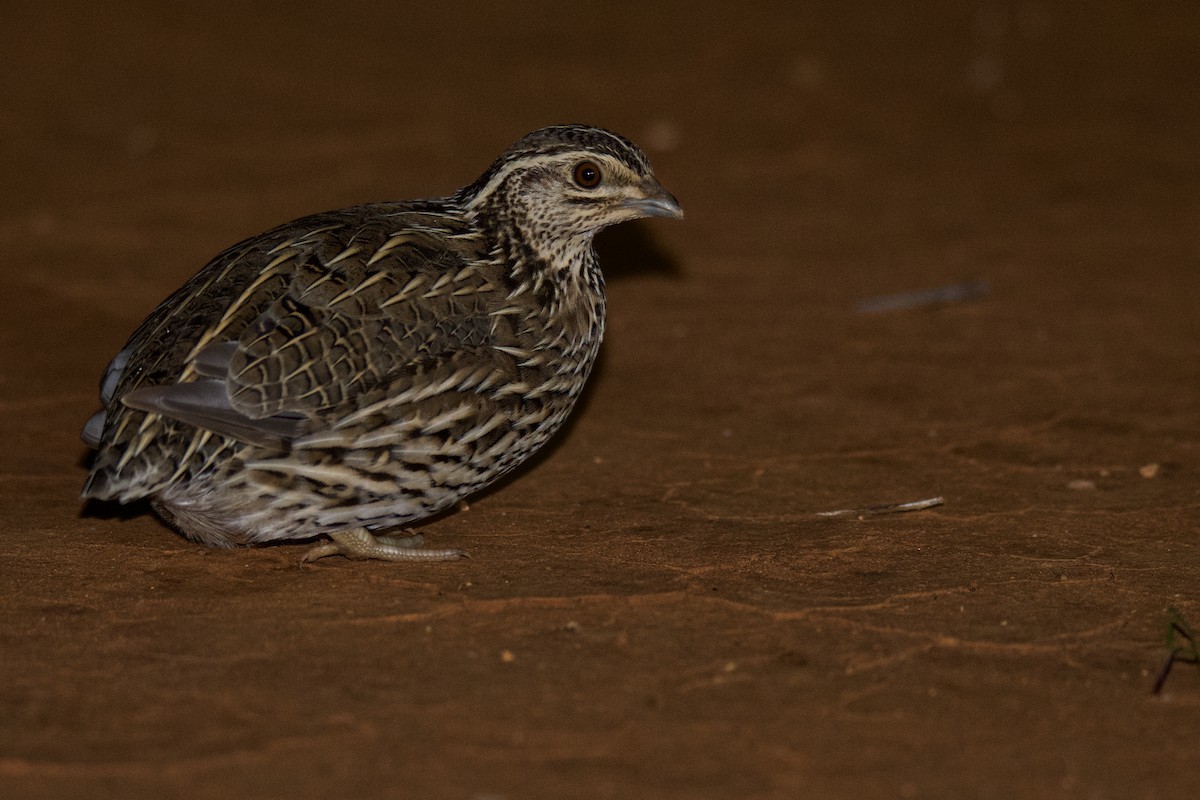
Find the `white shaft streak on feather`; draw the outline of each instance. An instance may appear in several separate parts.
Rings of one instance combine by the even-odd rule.
[[[405,231],[392,234],[390,238],[381,245],[366,263],[366,266],[371,266],[391,253],[391,251],[402,244],[412,241],[414,238],[410,233]]]
[[[439,383],[432,384],[422,387],[415,387],[401,394],[396,402],[406,402],[417,403],[441,394],[451,389],[462,380],[464,370],[460,369]],[[411,393],[411,399],[405,400],[400,399]]]
[[[267,255],[273,255],[277,252],[289,248],[308,244],[312,240],[324,233],[343,227],[343,223],[336,223],[324,226],[305,231],[302,235],[286,241],[271,249]]]
[[[423,421],[418,415],[401,424],[369,431],[361,434],[353,439],[352,446],[358,448],[391,448],[397,446],[412,446],[414,432],[422,427]]]
[[[331,267],[344,260],[356,254],[362,250],[362,245],[352,245],[346,247],[343,251],[331,259],[325,262],[325,267]]]
[[[504,378],[504,374],[500,369],[495,369],[490,372],[478,385],[475,390],[478,394],[489,390]]]
[[[377,493],[393,492],[396,486],[394,479],[375,480],[350,467],[334,464],[309,464],[292,461],[274,460],[247,460],[246,464],[247,468],[310,479],[329,486],[345,485],[364,488]]]
[[[485,365],[479,367],[465,375],[460,383],[455,387],[455,391],[461,392],[465,392],[478,386],[487,376],[492,369]]]
[[[124,450],[120,458],[117,463],[116,470],[122,469],[137,452],[132,446],[127,446]],[[114,440],[119,440],[132,417],[126,416],[122,421],[113,437]],[[147,419],[156,417],[158,416],[145,411],[142,421],[141,428],[143,431],[147,425]]]
[[[334,428],[305,434],[292,441],[293,450],[299,451],[304,450],[317,450],[329,448],[344,448],[354,440],[353,432],[347,430]]]
[[[458,441],[464,444],[469,444],[474,442],[490,432],[500,425],[506,423],[508,420],[500,414],[494,414],[478,426],[469,430],[458,438]]]
[[[372,275],[360,283],[345,290],[328,302],[328,306],[334,306],[352,297],[388,277],[387,273],[383,272],[377,272]]]
[[[118,463],[118,469],[123,468],[124,464],[133,456],[143,451],[153,439],[156,432],[145,421],[139,433],[138,441],[128,448],[123,454],[121,459]],[[147,420],[158,415],[147,414]]]
[[[509,430],[491,446],[480,453],[479,457],[486,460],[496,458],[502,455],[511,448],[517,439],[518,434],[514,430]]]
[[[380,304],[380,308],[386,308],[396,303],[409,299],[411,293],[428,278],[422,274],[413,277],[408,282],[397,294]]]
[[[460,369],[438,383],[415,386],[393,397],[387,397],[349,413],[335,424],[334,428],[349,428],[372,415],[379,413],[391,407],[417,403],[452,389],[470,373],[471,367]]]
[[[212,432],[205,429],[200,429],[197,436],[193,438],[184,454],[179,460],[179,465],[175,472],[171,475],[167,482],[172,483],[179,479],[185,472],[189,465],[192,455],[198,451],[213,436]]]
[[[529,392],[530,388],[528,384],[522,381],[508,383],[492,393],[492,397],[498,399],[512,395],[523,395]]]
[[[334,272],[323,272],[316,280],[305,286],[299,297],[302,298],[311,293],[324,284],[332,280],[334,276]]]
[[[239,309],[243,306],[262,284],[276,275],[279,266],[297,255],[296,251],[282,253],[269,263],[256,278],[225,311],[220,321],[203,335],[192,349],[187,359],[188,363],[187,370],[194,371],[194,367],[191,363],[199,352],[219,335],[223,332]]]
[[[531,350],[524,348],[501,345],[492,345],[493,349],[519,359],[527,359],[533,354]]]
[[[516,426],[522,426],[540,424],[548,417],[547,411],[543,409],[536,409],[516,418],[511,422]]]
[[[452,276],[444,272],[430,288],[427,292],[422,295],[423,298],[432,298],[438,296],[445,287],[450,283]]]
[[[209,288],[223,280],[241,261],[252,248],[247,246],[224,263],[220,272],[208,279],[183,301],[176,313],[180,313],[196,300],[202,297]],[[195,373],[189,362],[181,372],[179,382],[183,382],[191,377]],[[152,341],[160,329],[169,323],[169,319],[163,319],[155,332],[148,337]],[[167,351],[164,350],[162,355],[152,364],[147,364],[143,372],[149,372]],[[193,352],[198,352],[197,348],[193,348]],[[192,361],[190,356],[188,362]],[[114,436],[114,440],[118,437]]]
[[[471,404],[463,402],[456,407],[439,414],[428,421],[421,429],[424,434],[435,433],[447,429],[457,422],[471,415],[475,410]]]
[[[251,248],[247,246],[235,256],[229,260],[218,274],[208,281],[193,294],[185,300],[177,312],[178,314],[197,298],[202,297],[210,287],[221,282],[238,265]],[[193,360],[201,348],[202,344],[198,343],[186,359],[178,380],[179,383],[191,381],[196,374]]]

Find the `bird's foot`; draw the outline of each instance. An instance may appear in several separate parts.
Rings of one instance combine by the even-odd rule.
[[[363,528],[330,534],[331,542],[312,547],[303,557],[303,562],[311,562],[330,555],[340,555],[352,559],[375,559],[393,561],[448,561],[470,557],[463,551],[452,549],[423,549],[424,539],[422,533],[405,536],[373,535]]]

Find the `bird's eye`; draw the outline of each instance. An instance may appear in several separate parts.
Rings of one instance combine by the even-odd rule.
[[[599,168],[593,161],[583,161],[576,165],[573,176],[575,183],[582,188],[587,189],[592,189],[598,186],[601,181],[601,173]]]

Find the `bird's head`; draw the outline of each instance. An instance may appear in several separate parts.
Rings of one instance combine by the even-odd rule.
[[[525,136],[500,156],[478,181],[460,191],[456,199],[478,218],[512,224],[532,241],[589,243],[596,232],[608,226],[639,218],[655,216],[679,219],[684,215],[676,199],[656,180],[644,154],[630,141],[605,129],[576,125],[547,127]]]

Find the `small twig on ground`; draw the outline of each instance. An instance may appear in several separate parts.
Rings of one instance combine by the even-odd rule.
[[[986,281],[978,280],[962,283],[869,298],[859,301],[854,308],[857,313],[865,314],[904,310],[923,307],[959,303],[974,299],[986,294],[990,288]]]
[[[1152,693],[1156,695],[1160,694],[1174,664],[1180,662],[1200,665],[1200,642],[1177,608],[1167,607],[1167,630],[1165,640],[1168,655],[1153,685]],[[1176,644],[1177,636],[1186,643]]]
[[[845,509],[821,512],[817,512],[816,516],[829,517],[856,516],[863,516],[905,512],[923,510],[944,504],[944,498],[939,496],[931,498],[903,503],[885,504],[853,509]]]

